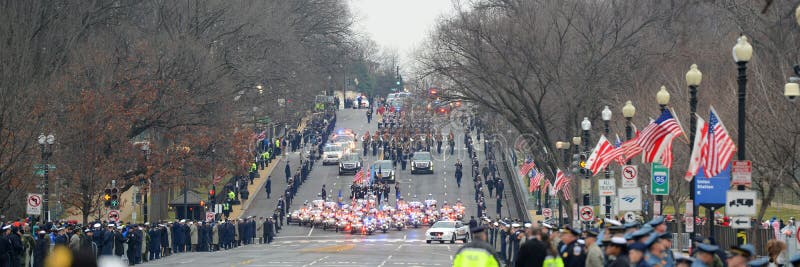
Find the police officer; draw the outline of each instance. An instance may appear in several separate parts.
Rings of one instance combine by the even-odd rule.
[[[714,265],[714,259],[715,253],[719,250],[718,246],[702,243],[697,244],[697,249],[694,254],[695,260],[692,266],[695,267],[705,267]]]
[[[737,246],[732,247],[729,251],[729,255],[730,255],[727,259],[727,266],[733,267],[746,266],[747,263],[752,260],[752,256],[756,255],[754,246],[750,244],[743,245]]]
[[[570,225],[566,225],[560,229],[560,235],[561,241],[557,247],[558,251],[564,262],[564,266],[579,267],[584,267],[586,262],[586,252],[585,247],[577,242],[578,238],[581,234],[581,230],[573,229]]]
[[[630,262],[627,253],[627,240],[621,237],[613,237],[606,242],[605,243],[605,255],[607,259],[606,267],[630,267]]]
[[[487,238],[484,227],[480,225],[469,230],[474,239],[469,243],[460,248],[453,259],[453,267],[470,266],[485,266],[489,267],[494,266],[500,266],[500,260],[496,254],[493,247],[486,242]]]

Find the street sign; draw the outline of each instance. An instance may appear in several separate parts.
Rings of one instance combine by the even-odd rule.
[[[214,212],[217,213],[222,213],[222,204],[215,204],[214,208]]]
[[[640,188],[636,187],[637,188],[618,188],[618,206],[620,211],[641,211],[642,207],[642,193]]]
[[[669,168],[668,168],[658,163],[653,162],[651,166],[651,175],[652,179],[651,194],[654,195],[669,195]]]
[[[215,221],[215,213],[213,212],[206,212],[205,217],[206,222],[211,222]]]
[[[725,192],[730,188],[730,167],[728,167],[717,175],[706,179],[703,168],[699,169],[694,180],[696,192],[695,196],[696,196],[695,205],[725,205],[726,200],[725,197],[726,196]]]
[[[622,182],[621,186],[624,188],[632,188],[637,187],[638,179],[638,166],[636,165],[624,165],[622,168]]]
[[[654,200],[653,212],[654,216],[660,216],[661,214],[661,201],[656,200],[655,202]]]
[[[119,221],[120,217],[119,211],[117,210],[111,210],[108,212],[107,219],[110,222],[115,222]]]
[[[692,216],[686,216],[684,217],[685,221],[684,224],[685,228],[685,232],[690,233],[694,232],[694,217]]]
[[[591,180],[589,179],[581,179],[581,194],[590,194],[591,192]]]
[[[542,215],[546,218],[551,218],[552,216],[552,210],[549,208],[544,208],[542,211]]]
[[[739,215],[752,216],[756,214],[756,192],[747,190],[748,191],[731,190],[726,193],[725,211],[726,215],[730,216]]]
[[[579,214],[581,221],[593,221],[594,219],[594,211],[592,206],[581,206]]]
[[[630,211],[625,213],[624,218],[626,222],[632,222],[636,220],[636,214],[634,212]]]
[[[42,198],[41,194],[36,194],[30,193],[27,195],[26,202],[26,208],[27,214],[32,215],[41,215],[42,211]]]
[[[614,196],[616,192],[616,185],[614,179],[599,179],[598,181],[598,185],[599,195],[602,196]]]
[[[687,200],[685,203],[685,210],[684,215],[687,216],[693,216],[694,207],[693,202],[692,200]]]
[[[733,185],[738,185],[751,186],[752,182],[752,164],[750,160],[735,160],[732,162],[731,173],[732,178],[731,183]]]
[[[730,217],[730,224],[731,228],[736,229],[750,229],[751,227],[751,218],[748,216],[736,216],[734,217]]]

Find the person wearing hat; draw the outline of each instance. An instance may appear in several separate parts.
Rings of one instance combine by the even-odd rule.
[[[590,229],[584,232],[584,239],[587,252],[586,261],[586,267],[604,267],[604,257],[603,252],[600,248],[597,242],[599,233],[598,233],[597,229]]]
[[[672,247],[672,233],[666,232],[664,232],[658,236],[658,241],[664,249],[664,260],[667,262],[673,262],[675,261],[675,257],[673,252],[670,248]]]
[[[699,267],[714,266],[715,257],[716,253],[719,249],[719,247],[714,245],[704,243],[700,243],[696,245],[696,250],[694,253],[695,260],[692,266],[695,267]]]
[[[731,248],[728,252],[729,252],[727,259],[727,266],[732,267],[743,267],[747,265],[747,264],[752,258],[755,254],[755,247],[750,244],[744,244],[746,245],[735,246]]]
[[[681,254],[677,256],[675,262],[675,267],[690,267],[693,265],[694,259],[690,257]]]
[[[50,249],[50,240],[46,236],[46,231],[40,230],[37,234],[37,239],[34,246],[33,261],[34,267],[40,267],[44,266],[44,261],[47,257],[47,255]]]
[[[114,255],[121,257],[124,255],[124,244],[126,240],[122,233],[124,227],[122,225],[118,226],[117,226],[116,230],[113,231],[114,243]]]
[[[654,232],[661,234],[665,233],[667,229],[667,225],[666,225],[664,216],[655,216],[648,224],[652,227]]]
[[[608,241],[604,243],[605,247],[605,254],[607,258],[608,263],[606,267],[630,267],[630,261],[627,254],[627,240],[621,237],[611,237]]]
[[[586,263],[586,251],[583,245],[578,244],[578,237],[581,236],[581,231],[574,229],[568,225],[566,225],[560,229],[560,235],[561,241],[557,247],[559,253],[564,262],[564,266],[572,266],[583,267]]]
[[[69,245],[70,249],[74,252],[79,252],[81,247],[82,242],[81,229],[78,227],[74,227],[72,229],[71,228],[72,234],[70,238]]]
[[[651,233],[647,240],[644,243],[647,248],[645,255],[645,262],[652,266],[669,266],[674,262],[671,260],[667,260],[664,252],[666,249],[659,241],[660,234],[656,233]]]
[[[764,257],[760,258],[747,262],[747,267],[765,267],[770,266],[769,258],[767,257]],[[773,265],[776,266],[778,265]]]
[[[651,267],[646,262],[644,256],[647,250],[647,246],[642,243],[636,242],[628,245],[628,255],[630,263],[630,266],[641,267]]]
[[[500,262],[499,258],[496,254],[493,247],[487,243],[487,237],[485,229],[481,224],[469,230],[473,238],[470,243],[466,244],[460,248],[453,259],[453,264],[451,265],[455,267],[478,266],[485,266],[489,267],[494,266],[500,266]]]
[[[128,244],[127,251],[127,256],[129,265],[134,265],[139,263],[140,258],[141,246],[142,238],[141,233],[136,225],[132,225],[127,232],[126,240]]]

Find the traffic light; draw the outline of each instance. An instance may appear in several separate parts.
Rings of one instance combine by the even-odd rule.
[[[209,195],[208,199],[210,200],[214,200],[215,198],[215,191],[213,188],[209,190]]]
[[[118,194],[119,192],[118,188],[112,188],[111,190],[110,205],[112,209],[117,209],[119,205],[119,198]]]
[[[205,202],[201,200],[199,204],[200,204],[201,207],[204,207],[205,206]]]
[[[102,197],[104,202],[104,206],[106,207],[110,207],[111,205],[111,201],[110,203],[111,197],[111,189],[107,188],[104,191],[103,197]]]

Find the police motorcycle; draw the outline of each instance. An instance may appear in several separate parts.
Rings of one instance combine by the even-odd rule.
[[[459,220],[463,220],[464,218],[465,208],[463,205],[463,204],[459,198],[452,208],[455,214],[456,219]]]

